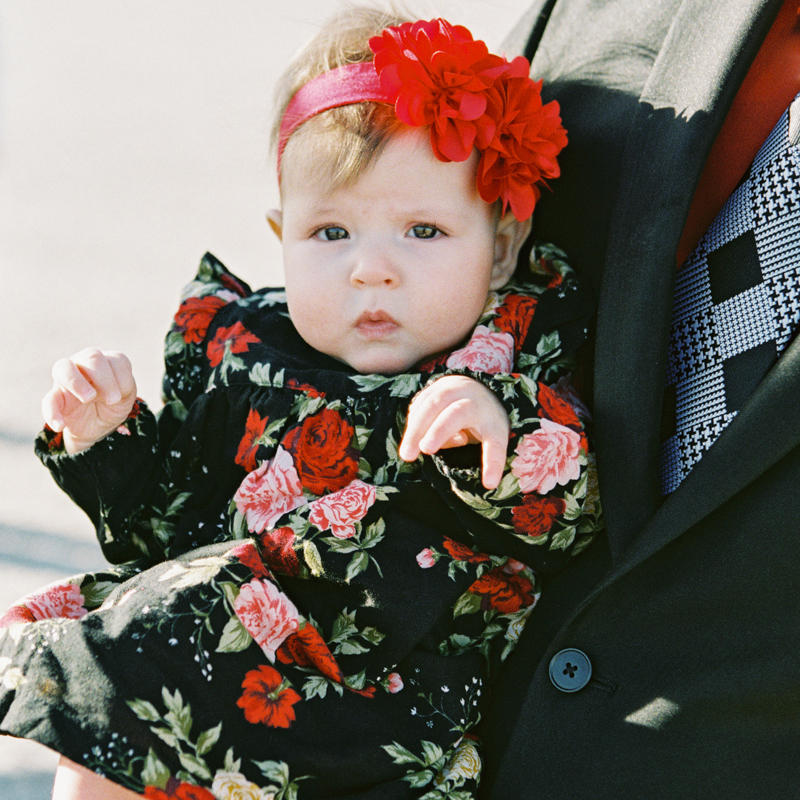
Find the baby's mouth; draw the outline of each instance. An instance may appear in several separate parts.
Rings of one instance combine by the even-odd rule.
[[[366,311],[362,313],[356,321],[355,327],[359,334],[366,339],[371,340],[376,340],[384,338],[395,332],[400,326],[398,322],[391,317],[388,313],[381,310],[375,311]]]

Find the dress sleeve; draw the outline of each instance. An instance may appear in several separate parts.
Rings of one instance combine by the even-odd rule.
[[[143,559],[150,564],[164,559],[168,527],[164,522],[171,510],[163,488],[168,482],[166,460],[172,444],[179,435],[189,409],[205,390],[206,333],[215,315],[229,303],[251,294],[248,286],[237,279],[212,255],[206,254],[202,260],[196,277],[183,291],[180,305],[166,339],[163,390],[164,407],[156,416],[142,400],[137,400],[129,417],[118,429],[86,450],[74,455],[67,454],[63,447],[63,436],[46,429],[38,436],[35,447],[37,455],[51,473],[58,484],[91,519],[104,555],[113,564]]]
[[[474,445],[442,451],[423,460],[423,471],[445,501],[452,507],[478,546],[499,545],[498,536],[505,540],[509,553],[543,575],[561,569],[570,557],[584,549],[602,525],[594,459],[587,430],[590,414],[569,382],[577,349],[584,339],[591,310],[591,300],[582,292],[562,252],[549,245],[536,245],[530,261],[542,274],[540,281],[513,285],[494,301],[467,344],[435,367],[426,385],[449,374],[467,375],[488,387],[502,403],[509,417],[511,431],[503,479],[495,490],[486,490],[481,483],[480,446]]]

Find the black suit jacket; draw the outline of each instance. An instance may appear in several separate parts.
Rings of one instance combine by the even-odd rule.
[[[562,176],[536,208],[535,233],[562,246],[598,294],[593,401],[600,482],[608,535],[549,585],[501,679],[483,732],[486,760],[482,798],[749,798],[800,797],[800,341],[794,341],[740,412],[675,493],[662,502],[657,473],[660,416],[675,273],[675,252],[697,180],[730,104],[782,3],[776,0],[536,0],[508,44],[508,53],[527,44],[534,78],[544,78],[547,96],[559,99],[570,142],[562,158]],[[555,653],[570,646],[583,650],[593,662],[593,681],[572,695],[557,691],[548,678],[548,664]]]

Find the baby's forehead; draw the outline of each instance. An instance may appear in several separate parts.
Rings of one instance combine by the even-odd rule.
[[[332,190],[354,182],[370,167],[390,136],[388,132],[381,136],[366,137],[345,126],[339,125],[328,115],[323,114],[311,119],[294,132],[287,142],[281,158],[279,178],[282,192],[285,184],[297,181],[311,182],[321,190],[325,188]]]

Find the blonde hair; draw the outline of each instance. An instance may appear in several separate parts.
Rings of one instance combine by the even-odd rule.
[[[392,134],[402,126],[391,105],[371,102],[362,102],[331,109],[315,116],[305,122],[290,136],[283,154],[281,170],[301,151],[324,173],[334,188],[345,184],[361,175],[379,153]],[[276,152],[281,122],[288,104],[297,91],[316,76],[347,64],[373,61],[373,54],[367,42],[387,27],[399,25],[412,20],[393,3],[387,8],[382,9],[366,6],[354,6],[345,10],[324,25],[322,30],[307,44],[291,63],[277,84],[275,96],[276,113],[271,136],[272,150]]]

